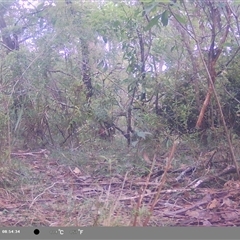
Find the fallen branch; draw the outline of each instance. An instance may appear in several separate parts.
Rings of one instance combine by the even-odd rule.
[[[41,149],[40,151],[36,152],[25,152],[11,153],[11,155],[16,156],[33,156],[39,154],[44,154],[48,151],[45,149]]]
[[[218,178],[224,175],[232,173],[236,173],[237,171],[235,166],[231,165],[229,166],[223,170],[223,171],[216,175],[205,177],[201,179],[197,180],[197,179],[193,181],[193,182],[188,185],[188,187],[194,188],[194,189],[201,186],[202,184],[213,180],[214,179]]]
[[[196,166],[190,166],[186,168],[176,179],[176,181],[178,181],[179,182],[181,178],[183,178],[187,173],[192,172],[196,170]]]
[[[190,207],[183,209],[173,212],[164,213],[165,216],[171,216],[184,213],[187,212],[187,211],[200,206],[205,204],[209,203],[210,200],[211,202],[211,198],[207,198],[209,199],[203,200],[197,203]]]

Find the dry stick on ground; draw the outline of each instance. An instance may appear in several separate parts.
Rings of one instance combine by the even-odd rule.
[[[63,183],[61,182],[56,182],[54,183],[50,186],[46,188],[39,194],[35,197],[29,206],[29,209],[31,209],[31,208],[38,198],[44,194],[45,192],[53,187],[58,183]]]
[[[150,171],[148,175],[146,183],[143,189],[143,191],[141,188],[139,195],[137,205],[135,211],[134,217],[133,226],[136,226],[137,222],[137,219],[139,215],[139,210],[144,196],[145,196],[144,194],[146,190],[150,180],[150,178],[152,174],[153,169],[156,161],[156,155],[154,155]],[[145,153],[143,157],[146,159],[147,162],[150,162],[149,158]]]
[[[156,193],[155,197],[151,203],[150,202],[151,208],[150,206],[149,214],[146,218],[143,224],[143,226],[147,226],[147,225],[149,221],[151,216],[152,216],[154,208],[158,202],[159,200],[160,195],[163,187],[166,181],[167,174],[171,166],[171,163],[179,141],[176,139],[173,144],[171,151],[168,158],[167,159],[165,169],[159,184],[157,193]]]
[[[23,156],[34,156],[38,154],[44,154],[48,151],[45,149],[41,149],[40,151],[34,152],[19,152],[13,153],[12,151],[11,155],[16,156],[22,157]]]
[[[171,216],[186,213],[184,212],[188,212],[187,211],[200,206],[208,203],[211,201],[211,196],[209,195],[207,195],[204,199],[198,202],[190,207],[183,209],[178,210],[174,212],[168,212],[163,214],[166,216]]]
[[[204,183],[209,182],[215,179],[219,178],[224,175],[234,173],[236,173],[236,167],[232,165],[229,165],[228,167],[223,170],[223,171],[216,175],[213,175],[206,177],[194,180],[194,181],[187,186],[188,187],[193,188],[191,189],[195,189],[199,187]]]

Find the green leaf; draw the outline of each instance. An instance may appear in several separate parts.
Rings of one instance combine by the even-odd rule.
[[[226,42],[221,46],[226,47],[232,47],[234,45],[230,42]]]
[[[109,65],[105,64],[103,70],[103,72],[106,72],[108,70],[108,66]]]
[[[141,138],[145,139],[147,135],[153,135],[151,133],[147,132],[136,131],[137,136]]]
[[[148,12],[151,12],[155,7],[156,9],[157,3],[152,3],[146,6],[145,4],[144,8],[143,15],[148,14],[150,13]]]
[[[104,61],[102,60],[98,63],[97,67],[99,68],[103,68],[104,64]]]
[[[158,24],[159,19],[161,16],[161,14],[160,14],[156,16],[152,19],[151,19],[145,29],[146,31],[152,28],[153,26]]]
[[[138,140],[136,141],[132,141],[131,145],[134,147],[136,147],[136,145],[137,145],[139,141]]]
[[[97,68],[104,72],[106,72],[108,70],[108,66],[104,60],[102,60],[98,63],[97,67],[99,67]]]
[[[140,9],[136,9],[134,12],[134,17],[138,17],[141,12]]]
[[[173,48],[172,46],[170,51],[172,52],[176,47],[174,44]]]
[[[179,14],[174,14],[174,15],[178,22],[183,23],[181,24],[186,24],[187,23],[187,19],[182,16],[178,15]]]
[[[121,25],[120,21],[117,20],[113,22],[112,25],[116,28],[118,28],[120,25],[121,27]]]
[[[38,11],[42,10],[43,6],[44,8],[45,2],[41,3],[36,7],[37,12]]]
[[[163,25],[163,26],[167,26],[168,24],[169,11],[167,10],[165,10],[161,15],[161,21]]]
[[[104,35],[103,38],[104,43],[107,43],[107,39]]]

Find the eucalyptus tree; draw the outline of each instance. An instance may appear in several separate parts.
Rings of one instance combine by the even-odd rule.
[[[222,100],[222,104],[225,105],[226,95],[223,90],[223,73],[226,73],[236,57],[240,49],[236,34],[239,34],[238,11],[238,5],[225,1],[218,2],[212,1],[195,1],[191,2],[185,1],[181,2],[177,2],[169,6],[169,13],[172,19],[172,25],[178,32],[186,54],[190,60],[191,68],[189,72],[192,72],[191,82],[195,92],[195,107],[193,106],[194,115],[191,116],[191,122],[195,122],[197,128],[205,129],[219,127],[222,121],[226,131],[226,123],[232,122],[230,115],[224,115],[228,112],[226,108],[222,109],[220,102]],[[210,101],[211,97],[214,92],[215,98]],[[198,115],[195,114],[197,109]],[[219,96],[216,95],[217,91]]]
[[[213,91],[212,81],[216,88],[219,86],[218,78],[222,78],[221,74],[227,70],[231,65],[239,50],[239,45],[237,37],[239,33],[239,24],[238,22],[239,8],[237,3],[223,1],[219,2],[211,1],[164,1],[160,2],[151,2],[147,4],[147,8],[151,11],[156,10],[152,20],[153,25],[157,23],[156,19],[161,19],[162,16],[166,16],[167,28],[161,30],[166,34],[166,38],[162,35],[160,38],[165,47],[161,53],[165,62],[166,69],[163,75],[172,81],[168,83],[172,87],[176,86],[174,92],[168,91],[160,105],[163,104],[160,108],[160,114],[165,116],[169,115],[168,119],[172,122],[179,122],[186,130],[191,129],[202,127],[204,129],[219,125],[220,113],[214,106],[214,98],[209,109],[208,107]],[[173,126],[177,127],[178,123]],[[219,89],[220,93],[223,90]]]

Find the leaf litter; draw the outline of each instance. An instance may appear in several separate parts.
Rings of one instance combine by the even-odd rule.
[[[68,165],[48,156],[49,152],[43,149],[36,152],[20,152],[13,155],[22,167],[18,170],[14,169],[2,175],[0,189],[0,220],[1,226],[124,226],[131,226],[135,208],[139,198],[143,199],[139,212],[139,226],[148,213],[149,205],[157,191],[156,187],[164,171],[159,170],[161,163],[157,163],[157,171],[153,171],[144,193],[140,192],[146,185],[146,176],[135,176],[131,170],[124,175],[112,171],[110,175],[102,173],[93,174],[85,167]],[[219,173],[204,174],[198,175],[198,171],[202,173],[201,165],[190,166],[185,164],[178,168],[168,170],[168,176],[166,186],[162,190],[148,225],[153,226],[240,226],[240,182],[232,179],[227,181],[218,188],[210,184],[214,181],[218,182],[225,175],[234,173],[234,166],[224,166]],[[151,161],[145,153],[143,157],[148,165]]]

